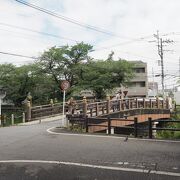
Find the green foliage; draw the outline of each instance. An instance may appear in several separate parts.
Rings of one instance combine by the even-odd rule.
[[[169,139],[167,138],[176,139],[180,139],[180,132],[178,131],[171,131],[161,130],[163,131],[159,131],[157,134],[157,137],[162,138],[164,138]],[[164,127],[171,128],[176,128],[180,129],[180,123],[169,123]],[[180,114],[176,114],[176,112],[172,117],[172,119],[176,120],[180,120]],[[178,112],[180,109],[178,110],[177,108]]]
[[[180,132],[178,131],[173,131],[161,130],[163,131],[158,131],[157,136],[158,138],[173,139],[179,139],[180,137]],[[180,128],[180,124],[178,123],[169,123],[169,124],[165,126],[168,128]]]
[[[0,65],[0,83],[2,87],[6,90],[7,94],[6,99],[11,100],[18,106],[21,106],[22,101],[26,98],[28,92],[31,92],[33,99],[34,103],[42,103],[45,101],[47,101],[47,97],[53,92],[54,85],[53,84],[52,78],[45,74],[42,74],[41,69],[40,69],[38,64],[34,63],[34,64],[25,65],[18,67],[15,66],[11,64],[4,64]]]
[[[46,50],[40,58],[40,64],[44,72],[51,75],[54,79],[58,87],[62,79],[69,81],[71,86],[75,85],[77,82],[77,78],[74,73],[74,69],[76,69],[76,66],[84,61],[89,59],[88,54],[92,49],[92,46],[88,44],[84,44],[83,42],[73,46],[64,46],[57,48],[58,47],[53,47],[47,51]]]
[[[131,64],[124,60],[113,61],[108,59],[109,60],[103,61],[102,60],[96,61],[92,61],[82,65],[78,67],[78,69],[79,75],[78,73],[79,81],[78,86],[82,89],[88,89],[94,91],[98,99],[103,98],[108,90],[112,90],[114,88],[126,83],[132,76],[132,64]]]
[[[96,61],[89,57],[88,54],[94,48],[90,45],[82,42],[72,46],[53,47],[48,50],[44,52],[37,62],[30,64],[17,67],[17,66],[10,64],[0,64],[0,85],[6,90],[7,94],[6,99],[13,101],[15,105],[20,106],[22,102],[27,96],[30,91],[33,98],[33,104],[42,104],[46,103],[51,99],[58,99],[62,98],[62,93],[59,89],[60,84],[63,79],[68,80],[71,86],[70,90],[68,90],[66,95],[72,95],[73,92],[78,92],[85,89],[91,90],[95,92],[97,99],[102,98],[106,95],[107,91],[126,83],[132,76],[132,64],[124,60],[120,60],[114,61],[113,58],[114,52],[111,53],[106,61],[98,60]]]

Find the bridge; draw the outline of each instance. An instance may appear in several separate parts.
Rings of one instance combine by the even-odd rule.
[[[111,100],[109,96],[103,101],[96,102],[93,100],[87,100],[85,96],[82,101],[74,101],[70,103],[66,103],[65,109],[66,111],[66,115],[68,119],[72,125],[77,124],[81,124],[86,128],[86,132],[98,132],[106,130],[108,134],[109,133],[122,127],[129,127],[129,128],[133,126],[135,128],[137,124],[148,123],[151,119],[153,127],[153,121],[158,120],[164,120],[170,118],[170,112],[169,103],[168,99],[163,99],[155,98],[157,99],[139,98],[132,98]],[[61,114],[63,109],[61,104],[50,104],[48,105],[32,107],[28,106],[26,113],[26,117],[27,121],[29,121],[45,117],[54,116]]]
[[[106,130],[110,133],[111,129],[133,125],[135,126],[139,123],[143,123],[149,120],[153,121],[154,120],[162,120],[170,118],[170,112],[168,99],[164,100],[165,99],[159,99],[133,98],[115,100],[111,100],[108,96],[106,101],[96,102],[88,102],[84,96],[83,102],[75,105],[72,109],[72,113],[68,117],[71,123],[76,122],[85,121],[86,127],[86,132],[96,132]],[[86,117],[85,119],[82,117]]]

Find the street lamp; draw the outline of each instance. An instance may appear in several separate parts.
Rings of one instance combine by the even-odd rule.
[[[1,108],[2,100],[6,95],[5,89],[4,91],[1,87],[0,92],[0,126],[1,124]]]

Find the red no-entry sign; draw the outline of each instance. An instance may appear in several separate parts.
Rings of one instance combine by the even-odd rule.
[[[60,86],[63,91],[67,90],[70,86],[70,83],[68,81],[64,80],[62,81]]]

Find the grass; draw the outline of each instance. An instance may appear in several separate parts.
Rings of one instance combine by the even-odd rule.
[[[163,131],[158,131],[157,134],[157,138],[166,139],[180,139],[180,131],[173,131],[161,130]],[[167,123],[165,126],[165,127],[170,128],[176,128],[180,129],[180,123],[176,123],[170,122],[172,123]],[[180,114],[177,114],[175,111],[171,118],[174,120],[180,120]],[[177,112],[180,111],[180,107],[178,107],[177,110]]]
[[[7,113],[3,113],[2,116],[4,117],[5,121],[3,120],[2,119],[1,123],[2,121],[1,126],[6,127],[7,126],[11,126],[12,124],[11,118],[11,114],[14,114],[14,124],[17,124],[22,123],[22,112],[5,112]]]

